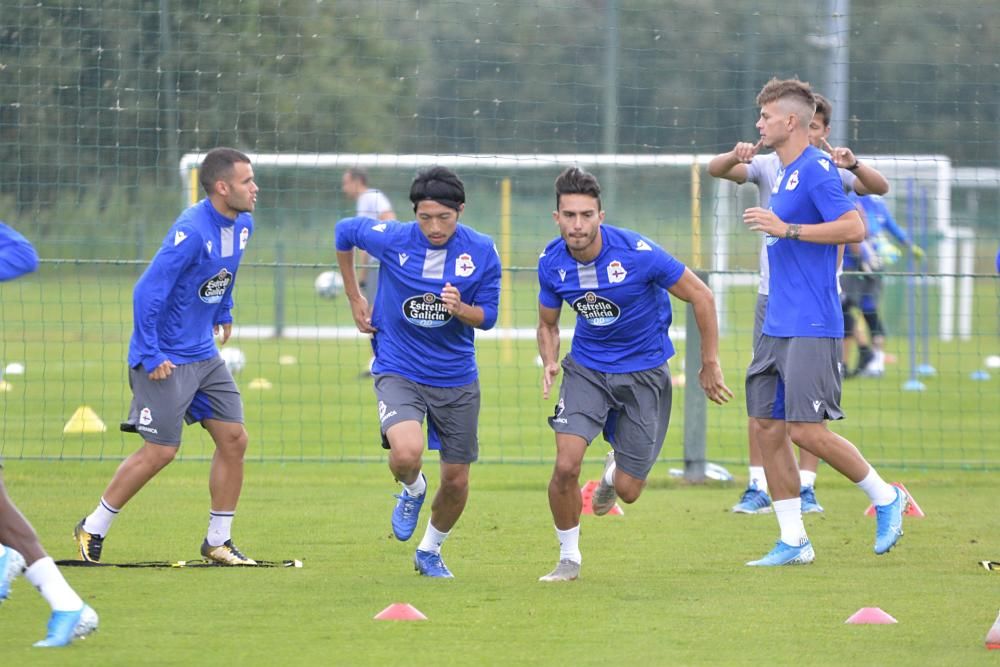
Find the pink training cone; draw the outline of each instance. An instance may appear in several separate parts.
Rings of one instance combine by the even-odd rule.
[[[896,619],[878,607],[864,607],[848,618],[845,622],[847,624],[894,624],[899,622]]]
[[[592,499],[595,491],[599,483],[593,480],[587,482],[581,489],[582,503],[582,514],[586,514],[593,515]],[[607,514],[610,515],[623,515],[624,513],[621,507],[616,503]]]
[[[904,516],[910,516],[920,518],[926,517],[925,514],[911,494],[902,483],[897,482],[893,482],[892,485],[900,489],[907,494],[908,498],[907,508],[904,512]],[[865,516],[875,516],[875,509],[874,505],[870,505],[865,512]]]
[[[417,609],[408,603],[395,603],[390,605],[374,616],[374,620],[416,621],[420,621],[427,620],[427,617]]]
[[[990,650],[1000,650],[1000,616],[999,614],[996,620],[986,636],[985,641],[986,648]]]

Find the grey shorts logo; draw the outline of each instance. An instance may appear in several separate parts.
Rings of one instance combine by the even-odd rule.
[[[814,400],[812,403],[815,412],[818,413],[822,405],[822,401],[818,400]]]
[[[136,427],[138,431],[153,434],[159,434],[157,429],[142,425]]]
[[[144,407],[141,411],[139,417],[139,423],[142,425],[149,425],[152,421],[151,411],[148,407]]]
[[[565,418],[560,417],[565,410],[564,398],[560,398],[555,408],[554,413],[552,420],[555,423],[560,423],[565,424],[569,421]]]
[[[571,306],[589,325],[601,327],[610,325],[619,319],[621,312],[619,306],[611,301],[592,292],[589,291],[572,302]]]
[[[447,310],[443,301],[436,294],[428,293],[411,297],[405,300],[402,305],[403,314],[408,322],[417,326],[428,328],[440,327],[448,323],[453,318]]]
[[[397,414],[397,411],[393,410],[387,413],[387,406],[383,401],[379,401],[378,406],[379,416],[380,422],[384,422],[387,419]]]

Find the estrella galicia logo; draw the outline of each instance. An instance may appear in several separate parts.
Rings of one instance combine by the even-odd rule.
[[[439,296],[428,292],[424,294],[411,297],[405,300],[402,305],[403,314],[407,321],[414,325],[427,328],[441,327],[451,320],[452,316],[447,310],[444,303]]]
[[[619,306],[611,301],[594,293],[589,291],[571,303],[574,310],[590,324],[594,326],[607,326],[617,321],[621,314]]]
[[[224,267],[218,273],[210,278],[199,287],[198,294],[201,300],[206,303],[213,304],[220,303],[226,290],[233,281],[233,274]]]

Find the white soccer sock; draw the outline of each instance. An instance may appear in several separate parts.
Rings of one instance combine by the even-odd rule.
[[[50,556],[35,561],[25,572],[24,576],[41,594],[49,604],[53,611],[77,611],[83,606],[83,601],[68,584]]]
[[[421,472],[415,481],[410,484],[402,483],[402,485],[409,495],[412,497],[423,495],[426,491],[427,487],[426,478]]]
[[[614,461],[612,463],[604,473],[603,480],[607,485],[614,486],[614,475],[617,467]]]
[[[579,549],[579,541],[580,525],[567,530],[561,530],[556,527],[557,538],[560,544],[560,560],[570,560],[579,564],[582,563],[582,555]]]
[[[856,484],[859,488],[867,494],[873,504],[877,506],[887,505],[895,501],[896,497],[896,491],[894,487],[883,480],[874,468],[870,468],[869,472],[865,478]]]
[[[801,500],[798,495],[793,498],[773,501],[773,508],[778,520],[781,536],[781,541],[792,546],[799,546],[807,537],[802,518],[801,507]]]
[[[120,510],[112,506],[102,497],[99,504],[91,514],[84,519],[83,529],[90,534],[101,536],[106,536],[113,522]]]
[[[814,487],[817,476],[817,473],[814,471],[800,470],[800,485],[804,487]]]
[[[213,547],[220,546],[231,539],[231,528],[234,517],[234,512],[230,512],[211,510],[209,523],[206,540],[209,545]]]
[[[756,482],[756,488],[761,491],[767,493],[768,487],[765,472],[763,466],[749,466],[749,482],[748,486],[752,485]]]
[[[429,520],[428,522],[425,533],[417,549],[421,551],[426,551],[439,554],[443,543],[450,533],[450,531],[444,532],[437,530]]]

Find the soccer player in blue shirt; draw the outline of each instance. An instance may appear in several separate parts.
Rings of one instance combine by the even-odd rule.
[[[753,231],[766,233],[770,275],[770,292],[761,336],[757,341],[746,381],[748,415],[755,421],[781,535],[773,551],[747,565],[770,566],[813,562],[815,555],[802,521],[798,470],[788,438],[841,472],[866,493],[876,508],[876,555],[888,552],[902,535],[902,517],[908,501],[903,491],[886,483],[851,442],[828,429],[826,420],[843,418],[839,403],[841,390],[840,353],[843,324],[837,287],[836,264],[839,244],[860,242],[865,236],[864,223],[844,193],[842,183],[830,156],[809,144],[808,125],[816,110],[815,99],[809,85],[797,80],[770,80],[756,98],[761,110],[757,124],[764,146],[775,149],[781,164],[768,207],[751,207],[744,212],[744,223]]]
[[[244,458],[248,442],[240,393],[215,344],[213,334],[220,334],[223,345],[231,336],[234,280],[253,228],[252,214],[259,191],[248,156],[231,148],[217,148],[207,152],[198,175],[207,197],[184,211],[173,224],[152,261],[135,285],[133,297],[134,328],[128,351],[129,382],[134,394],[128,418],[121,430],[141,434],[145,444],[122,462],[94,510],[76,526],[74,533],[83,560],[99,562],[105,538],[115,517],[132,497],[177,455],[184,423],[200,422],[216,443],[209,480],[211,508],[207,534],[200,551],[207,560],[224,565],[256,565],[255,561],[241,553],[231,540],[231,526],[242,487]]]
[[[842,183],[847,190],[862,194],[888,192],[889,184],[879,171],[860,161],[849,147],[833,147],[828,143],[831,127],[832,106],[826,98],[816,93],[816,111],[808,126],[809,143],[817,148],[826,150],[837,166]],[[708,170],[712,176],[740,183],[750,182],[757,185],[759,206],[766,209],[781,165],[776,153],[760,154],[763,143],[762,139],[756,143],[740,142],[729,152],[718,155],[709,162]],[[749,475],[748,484],[738,503],[732,507],[732,512],[746,514],[770,513],[772,509],[757,435],[752,418],[748,423]],[[823,508],[816,499],[815,488],[819,459],[809,452],[800,449],[799,459],[800,477],[800,493],[803,513],[821,513]],[[760,336],[767,305],[769,289],[769,268],[766,242],[762,242],[760,257],[760,276],[754,323],[753,338],[754,344]]]
[[[440,451],[440,487],[434,499],[426,530],[414,556],[415,569],[424,577],[452,578],[441,557],[441,546],[463,512],[468,497],[470,464],[478,459],[478,423],[480,395],[473,329],[489,330],[496,323],[500,293],[501,265],[493,240],[458,221],[465,208],[465,185],[452,170],[438,166],[419,171],[408,194],[416,215],[416,221],[387,223],[363,216],[341,220],[335,228],[338,262],[355,322],[362,333],[371,333],[375,360],[372,368],[383,444],[389,451],[389,469],[402,485],[391,519],[393,533],[401,542],[411,538],[429,487],[421,466],[425,440],[420,426],[426,417],[429,444]],[[354,268],[354,248],[361,249],[380,262],[380,273],[374,309],[361,292]]]
[[[73,639],[85,637],[97,629],[99,620],[97,615],[67,583],[52,558],[46,553],[33,528],[8,495],[0,473],[0,603],[8,597],[12,581],[22,573],[50,605],[52,612],[48,623],[46,637],[34,645],[40,647],[56,647],[68,645]],[[26,238],[7,225],[0,223],[0,281],[7,281],[37,270],[38,256],[34,248]],[[0,457],[0,472],[4,466]]]
[[[577,314],[571,353],[561,361],[564,374],[554,415],[548,419],[556,438],[556,461],[547,493],[561,552],[555,570],[539,579],[546,582],[577,580],[582,560],[579,544],[579,527],[582,505],[579,478],[582,462],[589,443],[603,430],[613,448],[606,458],[604,471],[592,500],[595,515],[607,514],[619,496],[627,504],[638,500],[648,474],[661,449],[669,423],[672,387],[667,361],[675,353],[667,331],[673,318],[668,293],[692,304],[701,339],[702,366],[698,380],[709,399],[722,405],[733,395],[725,383],[718,358],[718,327],[713,293],[693,272],[648,238],[626,229],[605,225],[598,181],[593,175],[574,167],[564,170],[556,180],[556,210],[553,215],[561,236],[547,245],[538,262],[539,300],[538,349],[543,362],[542,393],[547,400],[559,369],[559,322],[562,303],[567,302]]]

